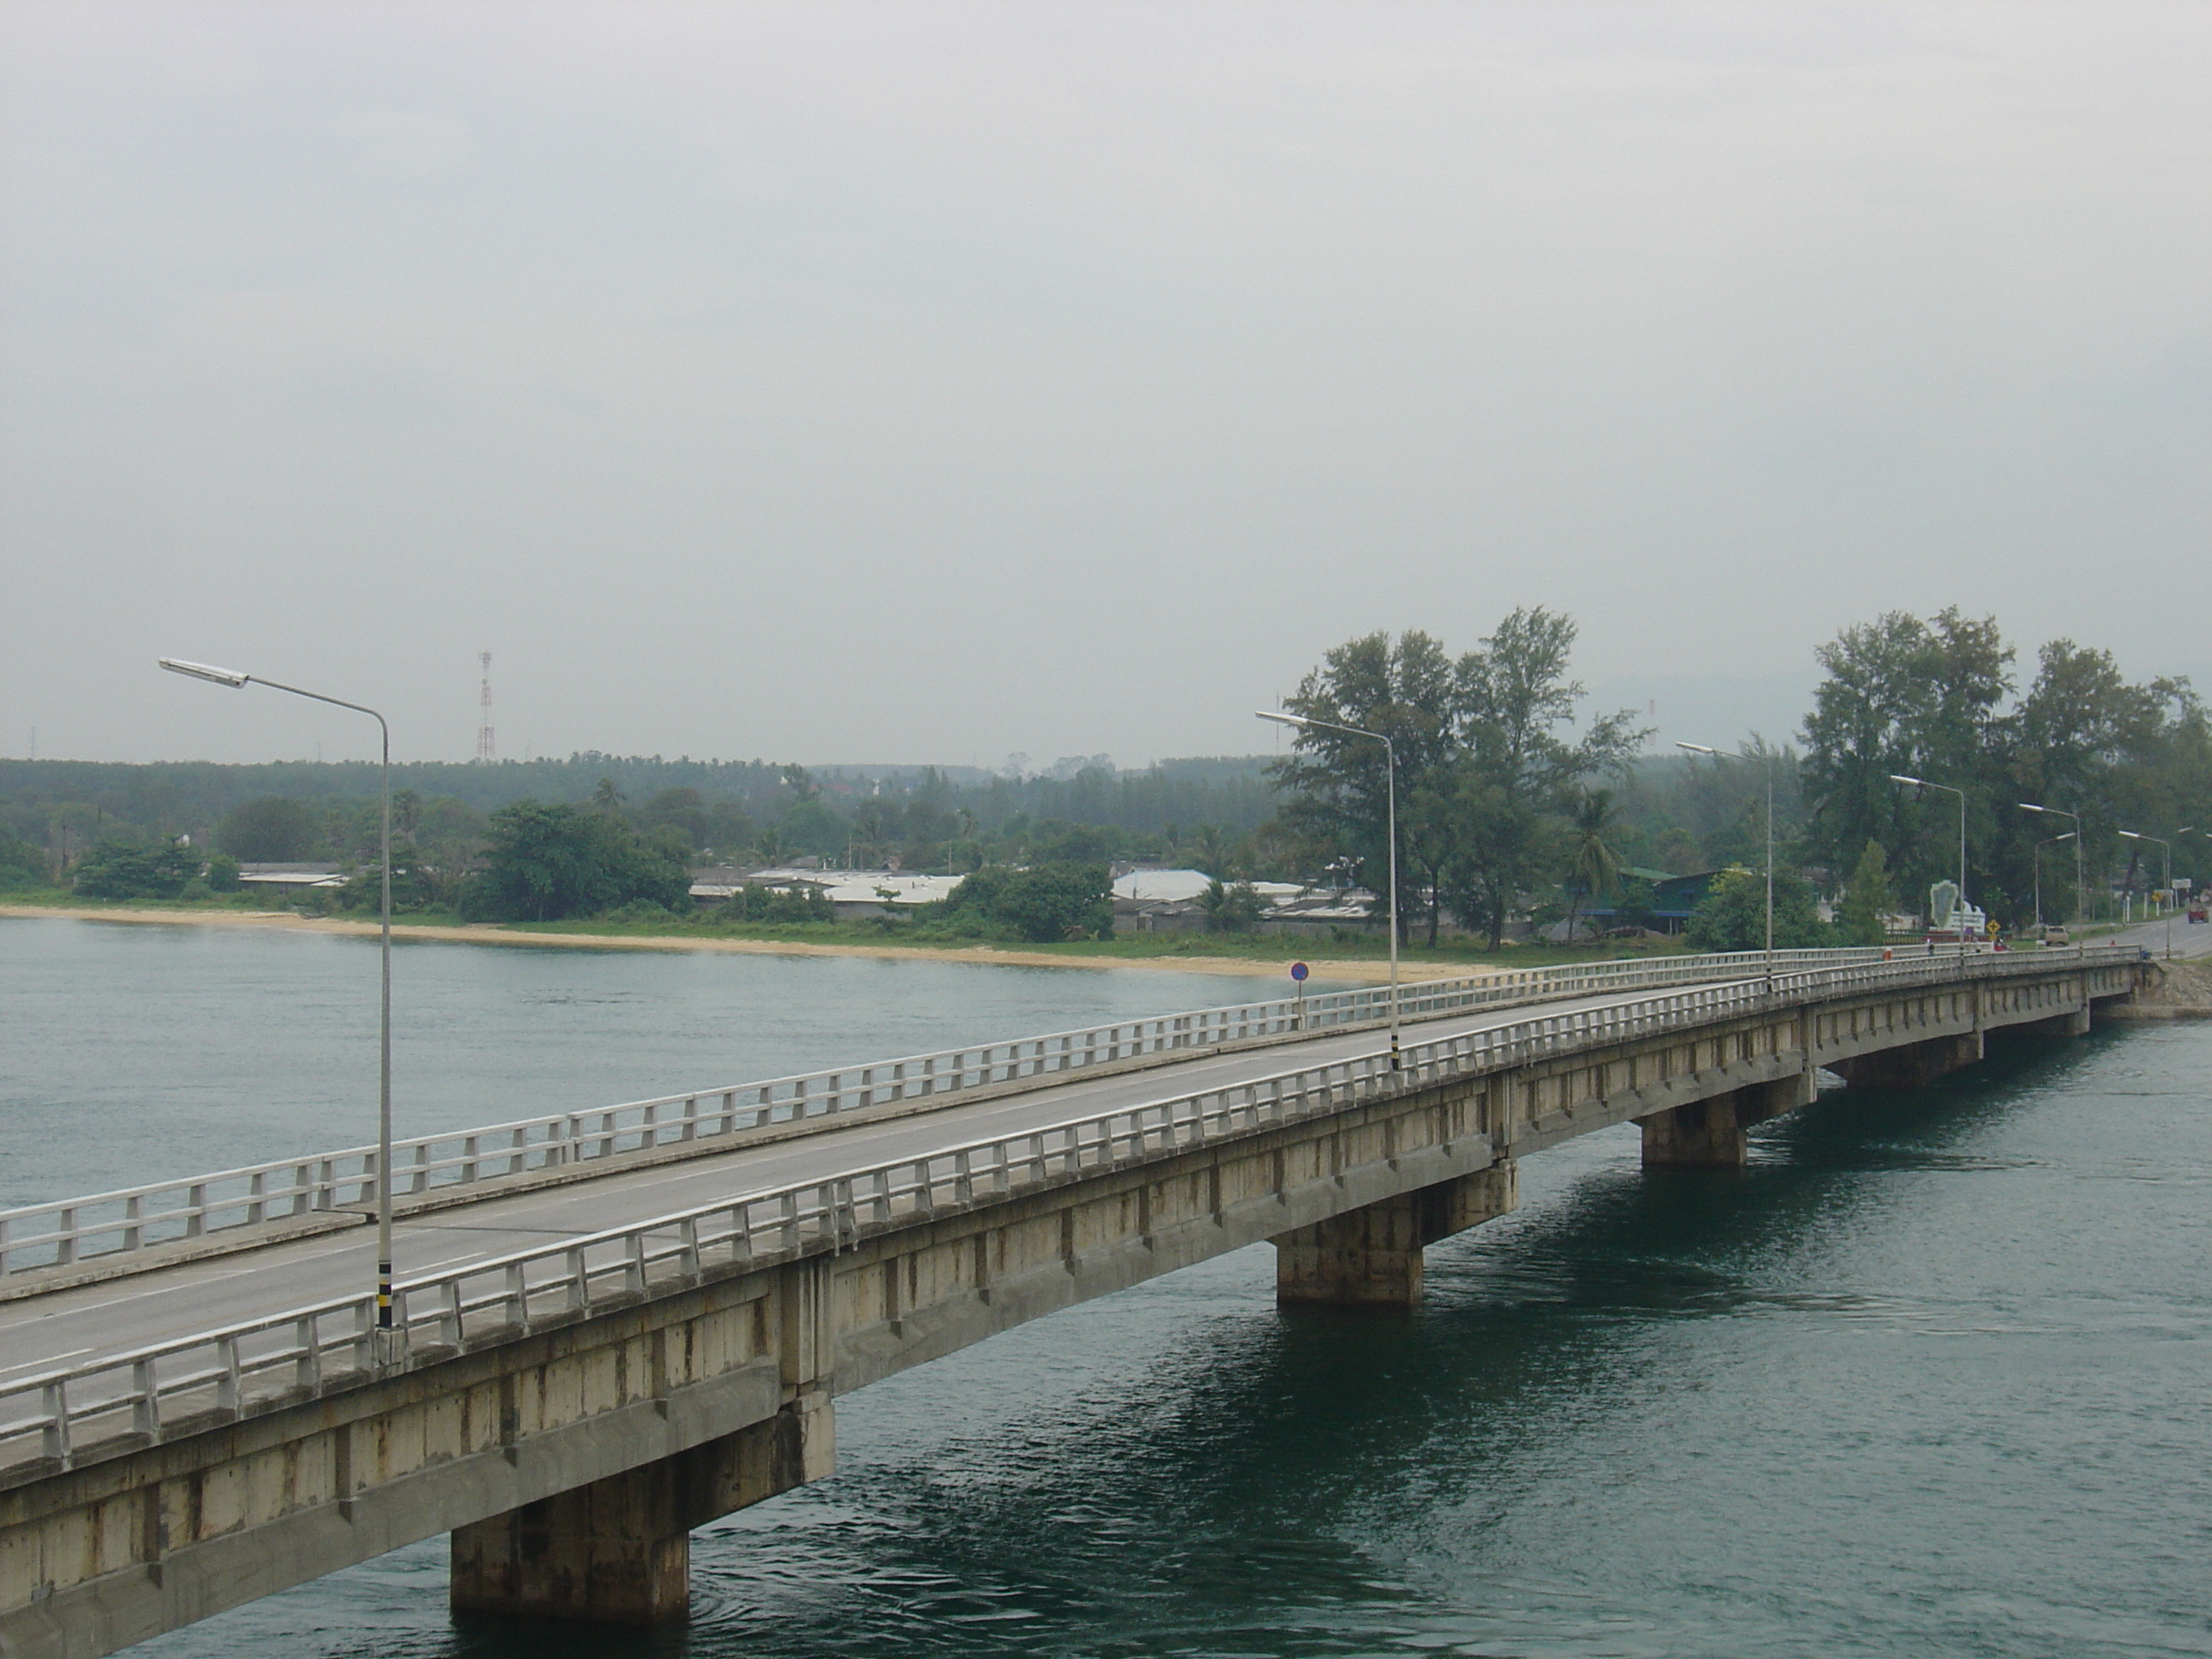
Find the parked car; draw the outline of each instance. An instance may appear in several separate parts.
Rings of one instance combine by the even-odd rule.
[[[2042,933],[2042,943],[2047,946],[2064,946],[2071,944],[2069,930],[2063,927],[2051,926],[2044,927]]]

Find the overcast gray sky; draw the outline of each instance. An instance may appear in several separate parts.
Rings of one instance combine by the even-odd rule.
[[[1353,633],[1418,625],[1463,648],[1520,604],[1571,612],[1589,681],[1807,675],[1814,646],[1884,609],[1993,611],[2023,644],[2057,633],[2112,647],[2138,676],[2211,659],[2212,6],[2191,4],[1150,3],[27,3],[0,10],[5,348],[0,362],[0,754],[130,759],[367,754],[367,722],[155,673],[155,654],[197,656],[386,706],[407,758],[472,753],[477,650],[491,649],[501,749],[894,761],[1247,752],[1273,745],[1249,716]],[[1772,723],[1753,684],[1741,724]]]

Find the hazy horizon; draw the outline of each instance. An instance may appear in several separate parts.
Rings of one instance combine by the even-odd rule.
[[[2024,658],[2052,636],[2112,648],[2133,678],[2201,665],[2212,511],[2212,221],[2198,209],[2212,153],[2212,11],[2172,4],[945,4],[84,3],[23,0],[0,13],[0,751],[90,760],[371,754],[370,723],[264,691],[228,692],[157,673],[158,654],[210,659],[386,708],[408,759],[473,753],[478,651],[490,649],[500,751],[897,757],[957,764],[1107,752],[1122,763],[1268,748],[1252,718],[1346,638],[1419,627],[1464,651],[1519,605],[1572,614],[1585,683],[1662,688],[1663,740],[1773,736],[1820,642],[1885,611],[1994,612]]]

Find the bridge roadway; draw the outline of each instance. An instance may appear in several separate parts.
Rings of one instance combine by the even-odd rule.
[[[753,1192],[799,1185],[978,1141],[1046,1128],[1158,1100],[1278,1075],[1286,1070],[1387,1054],[1387,1035],[1372,1028],[1322,1033],[1095,1078],[1079,1073],[1009,1096],[937,1107],[887,1121],[852,1123],[832,1118],[792,1139],[623,1172],[580,1166],[576,1179],[531,1192],[478,1199],[394,1223],[395,1271],[399,1281],[571,1237],[582,1237]],[[374,1280],[374,1232],[365,1226],[331,1235],[272,1244],[0,1305],[0,1381],[64,1364],[75,1365],[353,1292]],[[1407,1024],[1408,1036],[1422,1043],[1498,1029],[1528,1019],[1534,1010],[1520,1005]],[[1546,1015],[1599,1010],[1649,998],[1650,988],[1543,1002]]]
[[[836,1396],[1079,1302],[1264,1239],[1275,1243],[1280,1300],[1407,1306],[1419,1297],[1423,1248],[1512,1208],[1517,1157],[1614,1123],[1641,1124],[1646,1164],[1741,1165],[1747,1127],[1810,1101],[1817,1067],[1858,1086],[1912,1087],[1981,1058],[1987,1033],[2077,1034],[2140,983],[2135,952],[2071,951],[1947,960],[1821,952],[1766,983],[1738,963],[1699,965],[1720,976],[1455,1010],[1408,1024],[1404,1071],[1387,1066],[1388,1036],[1373,1024],[1027,1078],[936,1103],[909,1095],[693,1153],[691,1144],[483,1180],[399,1222],[400,1328],[381,1344],[366,1324],[373,1235],[362,1225],[261,1244],[208,1236],[216,1255],[180,1262],[153,1248],[120,1275],[0,1302],[0,1659],[88,1659],[419,1539],[450,1533],[456,1610],[641,1624],[684,1616],[690,1529],[831,1471]]]

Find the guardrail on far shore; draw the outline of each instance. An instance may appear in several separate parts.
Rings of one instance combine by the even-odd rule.
[[[394,1352],[377,1355],[374,1297],[353,1296],[269,1314],[183,1338],[0,1382],[0,1474],[17,1479],[158,1442],[171,1424],[187,1432],[364,1382],[380,1370],[434,1363],[465,1348],[576,1321],[613,1301],[851,1245],[875,1233],[1083,1174],[1101,1171],[1356,1103],[1387,1089],[1422,1087],[1770,1006],[1763,981],[1739,979],[1590,1009],[1543,1016],[1406,1048],[1402,1073],[1380,1052],[940,1150],[783,1188],[764,1190],[407,1280],[396,1289]],[[2049,971],[2055,963],[2109,960],[2101,950],[2079,947],[2013,956],[1857,960],[1782,970],[1774,985],[1778,998]]]
[[[602,1164],[605,1160],[687,1143],[711,1151],[714,1143],[748,1129],[834,1117],[882,1103],[940,1097],[1135,1059],[1377,1022],[1388,1017],[1388,987],[1366,988],[1183,1012],[512,1121],[394,1141],[393,1193],[398,1202],[533,1171]],[[374,1207],[377,1149],[356,1146],[0,1212],[0,1277],[103,1261],[164,1244],[320,1213]],[[1714,980],[1761,969],[1761,951],[1559,966],[1405,984],[1401,989],[1403,1016],[1421,1020],[1482,1005]],[[1778,951],[1778,969],[1881,958],[1880,950]]]

